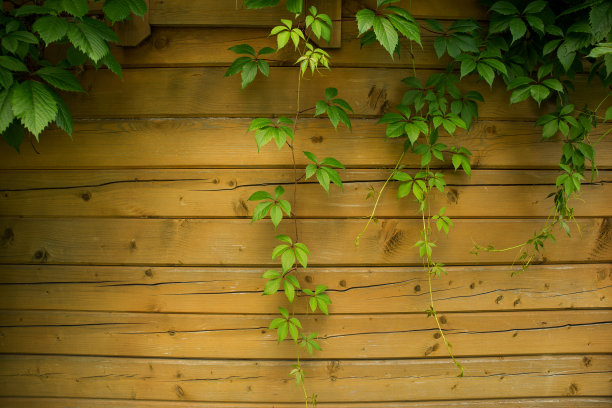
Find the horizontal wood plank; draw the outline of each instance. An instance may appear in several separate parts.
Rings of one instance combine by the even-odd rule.
[[[260,76],[250,86],[242,91],[239,76],[224,78],[225,68],[215,67],[194,68],[142,68],[124,69],[122,79],[107,70],[85,70],[80,76],[80,82],[87,93],[64,95],[74,118],[122,118],[145,117],[244,116],[295,115],[299,72],[298,68],[271,67],[270,78]],[[356,117],[378,116],[401,102],[401,98],[407,89],[400,81],[411,74],[402,69],[368,68],[338,68],[317,77],[306,76],[302,83],[300,105],[302,109],[313,107],[318,100],[322,99],[326,88],[335,87],[339,89],[339,97],[347,100],[352,107]],[[482,93],[486,103],[480,105],[480,117],[484,119],[533,120],[555,107],[550,103],[544,103],[541,111],[532,100],[509,105],[509,94],[499,82],[491,90],[487,84],[468,78],[460,83],[464,91],[476,90]],[[572,102],[578,106],[588,103],[593,106],[599,103],[606,95],[605,89],[595,84],[588,86],[586,77],[577,77],[575,83],[576,92],[571,93]],[[424,82],[433,71],[419,70],[416,75]],[[609,104],[602,106],[603,112]],[[262,95],[274,96],[262,98]]]
[[[292,162],[289,150],[285,148],[280,151],[270,143],[259,154],[252,134],[246,134],[250,121],[245,119],[146,119],[132,120],[76,121],[72,141],[64,132],[55,130],[44,133],[34,148],[24,143],[20,154],[5,144],[0,144],[0,169],[90,168],[129,167],[186,167],[190,168],[213,167],[290,167]],[[456,141],[442,135],[439,141],[452,146],[458,144],[472,150],[471,164],[475,168],[550,168],[557,169],[563,145],[558,138],[541,142],[541,129],[528,122],[479,121],[468,134],[459,132]],[[377,125],[375,120],[353,120],[353,132],[341,126],[336,132],[327,119],[304,119],[299,122],[295,145],[297,151],[309,151],[320,157],[333,156],[349,167],[394,167],[402,151],[403,139],[384,140],[384,125]],[[612,168],[612,138],[603,138],[597,147],[597,164],[600,169]],[[420,156],[408,154],[402,163],[410,167],[420,166]],[[308,160],[299,152],[296,156],[297,164],[303,167]],[[599,139],[605,128],[597,127],[592,136]]]
[[[465,376],[458,379],[456,367],[447,359],[422,360],[304,362],[308,388],[318,394],[318,400],[328,402],[365,402],[443,400],[455,400],[479,398],[510,398],[584,396],[609,396],[610,390],[612,357],[599,355],[512,357],[464,359]],[[189,360],[95,357],[7,356],[0,357],[0,396],[78,397],[186,401],[245,402],[303,402],[303,395],[288,374],[294,362]]]
[[[284,295],[261,296],[265,282],[261,276],[266,269],[225,268],[203,268],[60,266],[0,266],[0,309],[9,310],[74,310],[185,313],[276,313],[278,304],[289,307]],[[559,265],[551,266],[535,265],[519,276],[511,277],[511,273],[518,271],[519,267],[497,266],[447,267],[447,275],[433,281],[433,297],[438,311],[487,311],[584,308],[612,308],[612,266],[607,264],[596,265]],[[420,313],[427,307],[428,285],[426,273],[420,267],[410,268],[345,268],[339,269],[315,268],[296,274],[303,288],[326,285],[332,301],[330,314],[369,313]],[[296,310],[306,310],[307,297],[297,296]]]
[[[234,170],[146,170],[0,171],[0,214],[14,216],[37,216],[138,217],[145,216],[168,217],[250,217],[258,202],[247,201],[254,192],[262,190],[272,192],[276,185],[283,185],[286,191],[284,197],[293,201],[293,173],[285,170]],[[445,179],[448,185],[443,193],[436,190],[432,195],[432,212],[437,213],[443,206],[450,217],[545,217],[552,213],[554,202],[546,197],[556,190],[555,183],[559,173],[544,171],[484,171],[476,171],[469,177],[463,173],[445,172]],[[298,204],[293,209],[299,218],[318,217],[366,217],[371,213],[374,201],[365,199],[371,189],[380,191],[390,171],[378,170],[339,171],[345,188],[341,191],[334,187],[332,194],[328,195],[313,178],[299,184],[297,196]],[[612,216],[612,208],[609,204],[612,193],[612,172],[602,171],[592,184],[584,184],[579,199],[571,200],[576,216]],[[397,200],[398,182],[392,182],[385,191],[376,213],[377,217],[408,217],[419,218],[417,201],[412,199]]]
[[[612,402],[612,398],[598,397],[585,397],[573,398],[564,398],[510,399],[449,401],[435,402],[422,401],[416,402],[370,403],[334,403],[318,402],[317,407],[324,408],[337,408],[341,407],[360,408],[493,408],[497,407],[512,408],[552,407],[557,408],[608,408]],[[77,407],[84,408],[257,408],[266,406],[255,403],[209,403],[166,401],[141,401],[98,399],[32,398],[0,398],[0,406],[9,406],[15,408],[38,408],[42,406],[46,408],[73,408]],[[274,403],[274,408],[302,408],[304,403]]]
[[[242,1],[199,0],[197,3],[189,0],[151,0],[150,21],[152,25],[243,26],[276,26],[281,18],[289,18],[293,17],[284,6],[284,0],[279,6],[257,10],[249,10],[241,7]],[[423,18],[446,18],[450,19],[467,18],[484,18],[486,14],[486,9],[473,0],[460,0],[451,4],[445,0],[439,0],[427,2],[410,2],[406,0],[398,4],[411,12],[413,16]],[[357,11],[365,7],[376,9],[376,2],[369,0],[344,0],[342,6],[342,13],[344,18],[354,18]]]
[[[292,359],[296,352],[294,343],[289,339],[278,345],[276,331],[268,329],[269,324],[278,314],[265,316],[178,314],[140,314],[91,312],[7,311],[0,314],[0,353],[55,354],[224,359]],[[516,312],[452,314],[440,314],[439,319],[456,357],[552,354],[607,353],[612,342],[612,310]],[[412,315],[346,315],[326,316],[321,314],[299,315],[305,333],[317,332],[322,351],[309,356],[303,349],[302,358],[327,359],[369,359],[437,357],[448,356],[434,320],[424,314]],[[309,310],[305,307],[295,311],[303,314]]]
[[[137,47],[112,47],[112,52],[123,67],[202,66],[228,66],[239,56],[228,48],[237,45],[247,43],[259,50],[265,47],[277,47],[275,38],[269,36],[270,28],[200,27],[157,27],[152,28],[152,35]],[[448,61],[446,57],[439,61],[434,51],[433,42],[436,37],[423,32],[422,39],[423,48],[417,45],[410,46],[408,40],[402,39],[402,54],[392,59],[386,50],[377,44],[361,48],[356,22],[342,24],[341,48],[325,50],[330,54],[331,67],[392,67],[417,68],[438,68],[445,67]],[[266,60],[273,66],[292,66],[298,57],[291,47],[286,47],[273,54],[266,55]],[[59,58],[61,54],[56,55],[50,50],[50,57]]]
[[[279,243],[274,237],[278,234],[294,234],[293,222],[283,222],[276,231],[269,220],[252,224],[247,220],[153,219],[125,219],[1,218],[0,223],[3,240],[0,250],[0,263],[98,264],[248,265],[280,265],[270,257],[271,249]],[[308,265],[380,265],[408,265],[422,263],[413,245],[420,237],[421,221],[388,219],[372,224],[357,246],[354,241],[366,224],[365,220],[298,220],[299,240],[307,245],[311,252]],[[437,243],[434,259],[442,260],[446,264],[514,263],[518,255],[517,251],[471,254],[474,239],[483,246],[492,245],[501,249],[522,243],[545,225],[544,221],[519,219],[507,220],[456,220],[449,238],[439,234],[433,236],[433,241]],[[570,237],[557,230],[557,243],[547,242],[543,256],[544,261],[557,263],[576,262],[612,262],[612,224],[609,218],[579,219],[580,236],[574,225],[574,236]],[[543,260],[536,255],[534,263]]]

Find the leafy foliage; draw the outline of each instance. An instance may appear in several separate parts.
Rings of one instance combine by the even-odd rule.
[[[255,78],[258,72],[260,72],[268,78],[270,69],[268,62],[261,58],[261,56],[273,53],[276,51],[269,47],[264,47],[256,53],[254,49],[249,44],[239,44],[228,49],[238,54],[245,54],[249,55],[237,58],[228,69],[225,74],[226,77],[241,73],[242,85],[242,89],[249,85]]]
[[[325,113],[327,114],[334,128],[337,128],[339,121],[346,125],[350,129],[352,129],[351,122],[347,112],[353,112],[353,110],[349,104],[344,99],[336,98],[338,92],[336,88],[327,88],[325,91],[325,100],[321,100],[316,103],[315,110],[315,117]]]
[[[53,123],[71,135],[73,127],[72,117],[64,100],[56,91],[84,92],[74,73],[89,60],[96,68],[104,66],[121,76],[121,67],[110,52],[109,43],[118,41],[117,34],[104,22],[88,16],[89,6],[87,0],[46,0],[43,5],[16,3],[12,10],[0,9],[0,131],[6,143],[18,150],[28,131],[38,139],[43,130]],[[104,14],[110,22],[123,21],[132,13],[141,16],[147,11],[144,0],[106,0],[103,5]],[[68,45],[64,58],[54,64],[45,55],[45,48],[54,43]]]

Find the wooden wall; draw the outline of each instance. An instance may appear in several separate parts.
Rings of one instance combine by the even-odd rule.
[[[124,408],[301,407],[300,391],[288,376],[295,348],[289,341],[278,346],[267,326],[284,296],[262,297],[262,273],[269,265],[275,232],[270,222],[249,223],[254,203],[246,202],[251,192],[282,183],[292,193],[290,153],[268,146],[258,155],[252,135],[244,133],[250,117],[291,113],[295,107],[297,73],[288,54],[281,52],[269,75],[241,92],[239,78],[222,78],[235,55],[226,48],[246,41],[258,47],[272,44],[266,28],[284,15],[281,8],[256,12],[235,9],[234,1],[150,0],[151,37],[138,47],[114,50],[125,69],[123,80],[104,71],[86,70],[81,78],[88,95],[70,96],[70,106],[76,117],[74,139],[51,129],[19,155],[2,144],[0,154],[0,407]],[[307,314],[304,299],[297,300],[304,324],[319,331],[323,350],[305,363],[310,391],[318,393],[321,407],[470,407],[603,407],[612,405],[612,138],[605,138],[597,147],[600,175],[573,201],[581,231],[569,238],[558,232],[558,239],[526,274],[512,278],[514,253],[471,255],[472,239],[501,246],[519,243],[541,226],[552,205],[546,195],[554,189],[561,144],[560,140],[541,141],[533,122],[538,114],[533,104],[508,105],[508,96],[500,82],[491,91],[481,83],[473,85],[486,96],[480,120],[460,142],[474,152],[472,179],[447,169],[448,189],[435,197],[434,207],[446,206],[456,225],[449,238],[438,237],[437,257],[448,265],[448,275],[434,282],[434,295],[447,335],[466,371],[459,379],[433,324],[422,312],[428,307],[426,278],[412,244],[418,239],[419,222],[414,201],[395,199],[396,185],[385,193],[377,217],[357,249],[353,243],[373,203],[364,199],[370,186],[379,188],[401,151],[400,141],[384,141],[384,127],[376,125],[376,117],[400,100],[403,90],[399,80],[409,75],[410,58],[391,60],[379,46],[360,51],[354,22],[342,24],[342,48],[331,50],[333,71],[303,84],[303,106],[311,106],[332,83],[355,108],[352,133],[341,127],[335,132],[326,119],[305,118],[298,127],[296,149],[336,157],[347,165],[344,192],[334,189],[329,197],[313,183],[301,183],[297,194],[300,238],[311,250],[311,268],[299,274],[302,283],[328,285],[333,302],[330,316]],[[475,0],[413,2],[413,13],[420,18],[487,18]],[[425,36],[426,51],[414,50],[419,77],[441,67],[431,50],[432,38]],[[600,92],[587,89],[581,77],[575,96],[577,102],[598,101]],[[344,17],[375,1],[343,0]],[[409,168],[418,165],[413,156],[404,161]]]

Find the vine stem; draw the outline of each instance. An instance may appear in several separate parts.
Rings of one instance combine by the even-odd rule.
[[[452,347],[449,341],[448,341],[442,328],[434,305],[432,280],[431,257],[427,249],[423,259],[423,264],[428,276],[428,286],[430,306],[431,314],[434,318],[439,332],[447,350],[447,351],[453,362],[460,370],[459,376],[462,377],[464,372],[463,366],[456,359],[452,351]],[[421,210],[424,235],[423,237],[426,248],[429,249],[429,234],[431,230],[431,207],[429,203],[429,198],[430,190],[426,189],[424,196],[424,200],[423,202],[424,208]],[[427,178],[429,177],[430,171],[429,164],[426,167],[426,183],[428,182]],[[428,215],[425,215],[425,209],[427,209]]]
[[[399,167],[404,157],[406,152],[404,151],[401,155],[396,164],[393,170],[388,177],[378,193],[374,206],[366,224],[362,231],[358,235],[355,241],[355,246],[358,246],[360,238],[364,235],[368,227],[373,219],[378,205],[383,192],[391,179]]]

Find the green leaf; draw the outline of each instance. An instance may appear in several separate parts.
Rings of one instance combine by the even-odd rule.
[[[279,1],[280,0],[244,0],[243,5],[245,7],[249,9],[259,9],[267,7],[272,7],[278,5]]]
[[[559,121],[557,120],[552,120],[547,123],[543,126],[542,133],[542,137],[543,139],[547,139],[555,135],[557,132],[559,128]]]
[[[527,28],[525,24],[522,19],[519,18],[515,18],[510,21],[510,25],[509,25],[512,36],[513,37],[512,42],[513,43],[524,36],[527,30]]]
[[[254,222],[264,218],[268,213],[273,204],[273,202],[263,202],[258,204],[253,211],[252,222]]]
[[[50,66],[39,69],[36,74],[45,81],[60,90],[78,92],[85,92],[76,78],[71,72],[60,68]]]
[[[398,36],[397,32],[391,23],[385,18],[381,16],[377,16],[374,20],[373,25],[374,32],[378,41],[389,53],[392,57],[398,42]]]
[[[264,191],[258,191],[254,193],[248,198],[248,201],[257,201],[266,199],[270,199],[273,200],[273,196],[269,193]]]
[[[252,60],[243,66],[241,74],[242,82],[242,89],[249,85],[255,78],[258,70],[256,61]]]
[[[331,88],[326,88],[325,93],[325,98],[328,100],[330,100],[336,97],[338,93],[337,89],[335,88],[333,88],[329,87]]]
[[[75,47],[87,55],[92,61],[97,62],[105,56],[109,52],[109,48],[101,33],[91,25],[80,22],[74,24],[70,24],[68,30],[68,37],[69,39]]]
[[[283,252],[281,256],[281,260],[282,268],[284,272],[290,270],[293,266],[295,264],[295,260],[296,260],[294,251],[291,249],[289,249],[284,252]]]
[[[540,105],[541,102],[550,94],[550,90],[546,87],[542,85],[534,85],[530,87],[530,93],[533,99]]]
[[[287,10],[295,14],[301,14],[302,12],[303,4],[303,0],[287,0],[286,5]]]
[[[28,4],[22,6],[15,11],[15,17],[23,17],[36,14],[49,14],[50,10],[48,8],[40,6]]]
[[[58,109],[54,98],[49,89],[44,85],[36,81],[28,80],[23,82],[15,87],[12,95],[13,111],[15,115],[28,130],[33,133],[38,141],[38,136],[49,123],[55,119]]]
[[[374,21],[376,17],[374,11],[365,8],[360,10],[356,13],[356,18],[358,26],[359,34],[360,35],[372,28]]]
[[[529,97],[530,95],[530,88],[528,85],[527,87],[521,88],[514,91],[511,95],[510,100],[510,104],[518,103],[519,102],[523,101]]]
[[[13,122],[14,116],[12,108],[12,89],[4,89],[0,94],[0,133],[4,132],[9,126]]]
[[[559,45],[562,41],[562,39],[557,39],[549,41],[545,44],[542,50],[542,53],[544,56],[549,54],[555,50]]]
[[[486,58],[481,61],[483,62],[490,66],[494,68],[501,73],[505,75],[509,74],[508,73],[505,64],[498,60],[490,58]]]
[[[485,79],[486,82],[492,87],[493,82],[495,77],[495,73],[491,67],[483,63],[478,63],[477,66],[477,70],[480,76]]]
[[[228,49],[238,54],[249,54],[253,56],[256,56],[255,51],[252,46],[251,46],[247,44],[242,44],[234,46],[233,46]]]
[[[283,215],[280,206],[276,205],[272,205],[270,209],[270,217],[272,222],[275,227],[276,228],[282,219]]]
[[[290,31],[281,31],[277,36],[277,50],[279,50],[283,48],[288,42],[290,38]]]
[[[519,14],[519,10],[511,3],[507,1],[499,1],[495,3],[494,3],[490,9],[490,10],[503,15],[517,15]]]
[[[89,9],[87,0],[61,0],[62,9],[74,16],[80,18],[84,16],[88,13]]]
[[[272,279],[267,282],[266,282],[263,293],[265,295],[271,295],[277,292],[280,287],[281,281],[280,277],[275,279]]]
[[[53,96],[55,100],[58,110],[55,120],[57,126],[63,130],[71,137],[73,132],[73,120],[71,114],[67,105],[60,95],[56,92],[51,89],[49,89]]]
[[[612,120],[612,106],[608,107],[605,114],[605,119],[603,120],[607,121]]]
[[[24,72],[28,72],[27,68],[23,62],[15,58],[10,56],[4,56],[3,54],[0,58],[0,66],[4,67],[10,71]]]
[[[2,132],[2,137],[5,142],[19,152],[20,151],[20,147],[25,136],[25,130],[23,126],[15,119],[8,127],[7,129]]]
[[[546,79],[542,81],[542,84],[554,90],[561,92],[565,91],[564,90],[563,86],[559,80],[555,79]]]
[[[339,161],[337,159],[330,157],[326,157],[328,158],[323,159],[320,164],[323,165],[327,165],[332,167],[344,169],[345,168],[343,164]]]
[[[37,32],[47,45],[56,41],[58,41],[65,37],[68,31],[68,27],[69,25],[66,19],[55,16],[44,16],[35,21],[32,27],[33,31]]]
[[[532,14],[541,12],[546,6],[547,2],[542,0],[538,0],[529,3],[524,10],[524,14]]]
[[[296,243],[295,246],[295,254],[298,261],[302,266],[305,270],[307,267],[307,261],[309,253],[308,249],[307,248],[304,244],[300,243]]]
[[[466,75],[470,74],[472,72],[476,69],[476,63],[473,59],[469,58],[462,59],[460,73],[462,78]]]
[[[303,151],[304,155],[310,160],[315,163],[318,163],[316,156],[312,153],[311,152]]]
[[[329,195],[329,187],[330,181],[329,174],[321,169],[320,167],[316,172],[316,177],[320,184]]]

